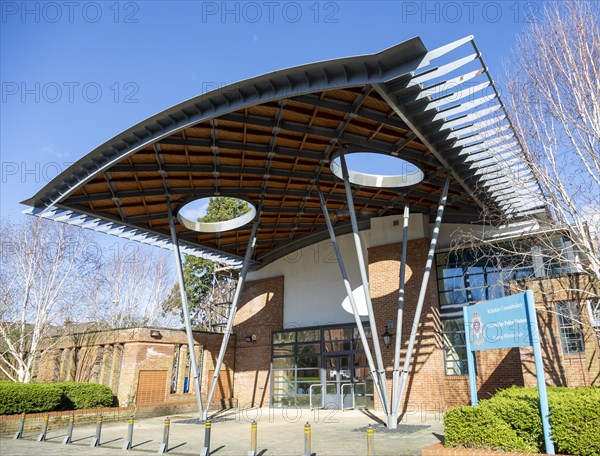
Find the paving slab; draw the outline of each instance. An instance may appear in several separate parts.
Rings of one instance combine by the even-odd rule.
[[[247,455],[250,445],[250,426],[253,419],[257,422],[258,455],[271,456],[304,455],[304,424],[309,422],[312,432],[312,452],[317,455],[349,456],[366,454],[366,429],[370,424],[375,431],[375,455],[420,455],[423,447],[440,442],[443,438],[443,422],[440,414],[416,415],[405,417],[396,430],[388,430],[383,426],[381,414],[365,411],[304,410],[263,408],[227,411],[215,417],[212,423],[211,454],[217,456]],[[0,439],[0,456],[68,455],[103,455],[126,454],[121,449],[127,435],[127,423],[105,423],[102,428],[101,446],[94,448],[89,446],[95,434],[95,425],[75,426],[72,445],[61,444],[66,429],[53,429],[51,425],[45,442],[36,442],[37,433],[27,433],[22,440]],[[204,442],[204,424],[199,424],[198,419],[192,415],[170,416],[169,455],[199,455]],[[132,455],[156,454],[162,441],[165,416],[135,421]]]

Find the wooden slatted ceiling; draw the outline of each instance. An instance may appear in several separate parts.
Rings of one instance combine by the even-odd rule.
[[[274,101],[244,109],[212,120],[199,123],[160,141],[160,165],[155,147],[151,145],[123,160],[106,174],[90,181],[65,202],[81,205],[97,213],[104,213],[127,222],[132,218],[147,218],[137,224],[155,230],[168,232],[167,208],[163,193],[163,180],[159,172],[161,165],[166,172],[166,181],[172,193],[176,208],[197,197],[212,196],[216,187],[222,196],[242,196],[258,206],[263,186],[266,191],[256,250],[257,259],[272,249],[325,227],[313,181],[320,168],[320,184],[328,200],[329,209],[338,224],[348,222],[343,185],[330,171],[327,163],[322,163],[326,151],[331,151],[331,138],[337,132],[352,138],[362,138],[363,142],[391,149],[409,134],[387,105],[374,91],[365,99],[355,115],[319,105],[329,101],[348,108],[363,94],[361,88],[323,92],[312,97],[316,104],[290,99],[282,103]],[[417,157],[427,179],[410,192],[412,210],[428,213],[436,205],[440,188],[437,162],[422,143],[413,139],[399,155]],[[394,190],[354,187],[356,210],[360,218],[401,213],[404,197]],[[234,231],[218,235],[197,233],[178,227],[181,238],[237,255],[243,255],[250,231],[250,225]],[[459,212],[473,203],[454,183],[449,194],[451,202],[447,210]],[[273,142],[276,152],[269,161],[268,153]],[[274,129],[280,116],[281,130]],[[369,118],[360,116],[361,111],[369,114]],[[216,155],[212,145],[218,147]],[[386,120],[378,122],[374,117]]]

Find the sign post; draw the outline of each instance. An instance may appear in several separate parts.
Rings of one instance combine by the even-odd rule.
[[[528,291],[521,293],[463,308],[471,403],[474,407],[478,405],[475,366],[474,351],[529,346],[533,347],[540,408],[546,450],[547,454],[555,454],[554,444],[551,438],[551,431],[549,419],[549,410],[543,365],[533,291]]]

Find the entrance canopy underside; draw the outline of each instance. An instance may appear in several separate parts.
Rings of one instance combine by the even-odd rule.
[[[329,168],[330,159],[341,149],[379,152],[403,158],[421,168],[426,178],[410,188],[375,188],[353,185],[356,211],[363,230],[372,217],[401,214],[407,198],[412,212],[428,213],[433,219],[446,174],[452,175],[445,222],[480,222],[483,207],[515,219],[545,211],[539,190],[526,163],[521,158],[521,150],[489,74],[471,36],[429,52],[417,37],[375,54],[316,63],[270,73],[203,94],[148,119],[113,138],[78,161],[23,204],[31,206],[29,213],[165,247],[170,245],[167,198],[171,198],[175,211],[193,199],[211,196],[230,196],[248,200],[258,209],[259,225],[253,265],[258,268],[299,248],[329,237],[319,202],[317,183],[322,187],[338,235],[350,230],[344,184]],[[206,256],[230,264],[238,262],[244,255],[252,225],[222,233],[199,233],[177,225],[178,235],[184,252]]]

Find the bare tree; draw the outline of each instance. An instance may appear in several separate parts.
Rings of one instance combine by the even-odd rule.
[[[600,9],[598,2],[573,1],[547,3],[539,20],[528,27],[519,37],[511,60],[507,65],[506,91],[503,97],[522,152],[521,158],[531,170],[541,192],[541,198],[546,207],[545,213],[536,213],[517,221],[507,218],[506,212],[488,211],[483,217],[498,229],[476,233],[464,231],[455,243],[455,254],[466,246],[471,248],[474,263],[503,275],[500,281],[515,291],[534,286],[548,304],[545,311],[557,314],[556,307],[549,304],[562,300],[576,301],[581,306],[575,315],[562,315],[577,324],[590,326],[586,308],[589,303],[593,310],[600,311],[600,254],[599,250],[600,218]],[[526,195],[533,190],[520,180],[519,171],[505,169],[503,160],[507,155],[498,155],[496,164],[514,185],[502,191],[516,195]],[[550,277],[554,280],[538,280],[535,286],[529,279]]]
[[[549,3],[544,7],[544,15],[538,23],[532,24],[518,40],[509,72],[507,100],[513,124],[523,149],[524,157],[539,184],[551,218],[542,228],[569,226],[570,238],[575,250],[586,256],[578,267],[600,282],[600,257],[597,252],[600,231],[600,8],[597,2],[576,1]]]
[[[169,265],[167,252],[147,248],[137,243],[127,243],[120,249],[116,251],[112,250],[105,257],[101,266],[92,279],[93,286],[88,289],[88,320],[97,323],[99,327],[118,328],[124,328],[143,325],[155,325],[159,323],[164,323],[161,304],[167,295],[172,285],[173,280]]]
[[[81,302],[85,280],[97,270],[99,260],[88,235],[79,229],[34,218],[27,218],[16,223],[5,221],[0,225],[2,234],[0,272],[0,369],[5,376],[13,381],[30,382],[34,360],[46,353],[53,346],[40,343],[48,333],[61,326],[75,303]]]

